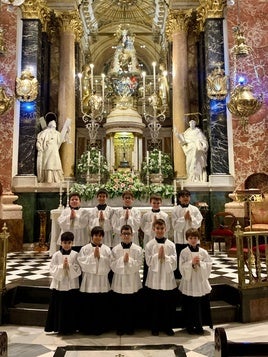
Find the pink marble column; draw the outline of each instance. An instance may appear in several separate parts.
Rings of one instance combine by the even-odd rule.
[[[58,16],[60,23],[60,61],[59,68],[60,72],[59,77],[59,95],[58,100],[59,122],[59,131],[63,128],[64,124],[67,119],[71,119],[70,131],[69,135],[70,143],[66,142],[62,144],[60,151],[62,166],[65,178],[74,178],[75,148],[75,51],[76,29],[77,20],[73,12],[70,13],[62,13]]]
[[[173,43],[173,54],[172,52],[173,72],[173,130],[176,126],[177,131],[180,133],[184,132],[185,128],[185,113],[189,113],[188,79],[187,50],[187,39],[188,21],[191,14],[190,10],[182,10],[178,11],[172,11],[169,20],[169,28],[170,36],[169,36]],[[185,155],[179,142],[175,135],[173,133],[173,141],[174,169],[177,173],[177,177],[186,177]]]

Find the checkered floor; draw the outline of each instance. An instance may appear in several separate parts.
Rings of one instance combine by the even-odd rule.
[[[7,259],[7,268],[6,285],[19,280],[26,282],[41,280],[45,283],[49,284],[50,279],[49,270],[49,265],[51,258],[47,252],[43,252],[25,251],[26,252],[9,253]],[[238,283],[236,258],[229,258],[225,253],[219,252],[212,256],[213,262],[212,272],[210,278],[212,282],[216,279],[223,278],[228,280],[233,283]]]

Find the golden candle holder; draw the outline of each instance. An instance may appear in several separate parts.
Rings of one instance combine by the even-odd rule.
[[[48,245],[46,242],[46,230],[47,212],[45,211],[41,211],[41,209],[38,213],[40,220],[40,228],[39,243],[35,246],[34,250],[39,252],[48,250]]]

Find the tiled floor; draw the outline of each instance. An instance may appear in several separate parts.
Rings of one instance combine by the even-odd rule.
[[[39,356],[46,357],[53,357],[58,346],[74,345],[85,346],[117,346],[150,345],[160,345],[169,344],[182,345],[188,357],[202,357],[206,356],[210,357],[214,356],[214,331],[206,327],[204,336],[192,336],[187,334],[183,329],[175,329],[175,336],[169,337],[161,334],[157,337],[151,336],[150,331],[141,330],[136,332],[134,336],[125,336],[119,337],[113,332],[108,333],[100,336],[86,336],[77,334],[70,336],[59,336],[55,334],[46,334],[41,327],[16,326],[12,325],[1,325],[0,330],[8,332],[8,357],[35,357]],[[33,251],[21,253],[9,253],[7,263],[7,274],[6,285],[19,282],[26,285],[33,284],[48,286],[50,281],[48,269],[50,258],[47,252],[38,253]],[[235,341],[242,341],[246,338],[247,342],[264,341],[268,341],[267,333],[268,321],[266,322],[246,324],[234,323],[222,325],[226,330],[229,339]],[[237,268],[236,259],[227,257],[225,253],[216,253],[213,257],[213,267],[211,275],[211,283],[221,281],[231,284],[237,284]],[[134,351],[121,351],[121,355],[128,357],[157,356],[151,352],[139,350],[139,354],[134,354]],[[115,356],[117,351],[108,353],[104,352],[100,354],[81,354],[74,352],[68,352],[67,356]],[[161,357],[166,357],[170,356],[170,352],[162,350]]]

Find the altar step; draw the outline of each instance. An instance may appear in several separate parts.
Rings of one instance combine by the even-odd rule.
[[[5,297],[6,313],[4,317],[5,322],[9,324],[31,326],[44,326],[46,319],[50,295],[50,290],[48,287],[38,286],[18,286],[9,290],[8,290]],[[238,290],[227,285],[222,285],[213,285],[211,297],[211,310],[213,325],[239,321],[239,311]],[[183,326],[181,306],[178,304],[174,318],[174,328],[178,328]],[[141,328],[146,325],[146,321],[141,321]]]

